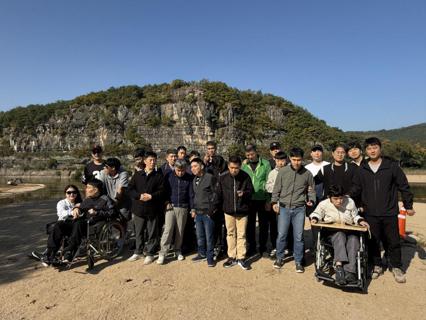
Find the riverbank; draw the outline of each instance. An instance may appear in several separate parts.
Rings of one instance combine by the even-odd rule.
[[[46,243],[45,224],[55,219],[55,200],[44,200],[1,206],[0,215],[0,290],[0,318],[5,320],[12,319],[77,319],[85,318],[108,319],[213,319],[219,317],[232,318],[267,319],[285,316],[300,319],[382,319],[402,319],[408,314],[411,319],[423,319],[426,290],[426,256],[423,248],[412,240],[405,242],[402,249],[404,267],[407,271],[407,283],[402,285],[395,282],[391,273],[387,271],[382,277],[370,283],[367,296],[356,291],[345,291],[318,283],[314,278],[314,267],[312,258],[307,259],[307,265],[305,274],[295,274],[294,262],[289,262],[279,271],[273,269],[271,260],[263,258],[252,263],[252,270],[244,271],[237,266],[227,269],[222,267],[223,260],[214,268],[208,268],[206,263],[192,263],[189,257],[183,262],[172,261],[162,266],[155,264],[144,266],[142,260],[135,262],[124,261],[132,254],[127,250],[119,259],[112,262],[97,261],[93,272],[87,273],[84,264],[76,264],[72,269],[60,272],[52,268],[43,268],[40,263],[28,258],[27,254],[34,249],[42,250]],[[426,203],[415,203],[416,216],[407,218],[407,230],[420,239],[426,234]],[[308,222],[305,234],[307,247],[312,243]],[[339,307],[333,308],[330,304],[330,296],[333,305]]]
[[[411,183],[422,184],[426,184],[426,174],[412,175],[408,174],[410,175],[407,175],[408,182]]]
[[[0,187],[0,199],[2,199],[15,196],[16,195],[22,194],[42,189],[46,187],[46,185],[42,184],[34,184],[24,183],[15,186],[9,185]]]

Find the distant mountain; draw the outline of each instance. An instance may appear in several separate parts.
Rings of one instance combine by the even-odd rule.
[[[419,124],[401,128],[388,130],[370,131],[353,131],[347,132],[348,134],[357,135],[364,137],[371,136],[376,136],[384,140],[395,141],[403,141],[416,144],[420,144],[421,146],[426,147],[426,123],[421,123]]]

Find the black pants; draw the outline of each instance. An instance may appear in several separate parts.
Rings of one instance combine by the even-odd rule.
[[[227,253],[226,229],[224,215],[225,214],[221,211],[217,211],[212,217],[212,218],[214,222],[214,231],[213,235],[214,239],[214,243],[215,247],[221,252]]]
[[[47,257],[54,257],[60,248],[62,244],[63,238],[72,234],[74,221],[72,220],[60,220],[55,223],[52,230],[49,234],[47,244]]]
[[[278,231],[277,230],[277,216],[275,212],[271,210],[267,211],[266,210],[258,216],[259,220],[259,251],[262,253],[266,251],[267,249],[268,234],[270,239],[272,249],[276,249],[276,243]]]
[[[64,249],[65,252],[70,252],[73,254],[76,252],[80,245],[83,238],[86,237],[87,233],[87,219],[83,217],[76,220],[73,220],[72,229],[67,246]]]
[[[135,228],[135,236],[136,242],[135,253],[140,254],[145,253],[152,256],[156,253],[157,246],[160,240],[159,225],[159,220],[158,216],[145,216],[141,217],[134,215],[133,216]]]
[[[193,252],[197,247],[197,241],[195,231],[195,223],[193,218],[192,218],[190,213],[188,213],[187,222],[186,222],[184,231],[182,247],[182,253],[187,254]]]
[[[277,231],[276,214],[272,215],[270,211],[266,211],[265,207],[266,201],[264,200],[252,200],[250,205],[246,233],[248,250],[246,254],[251,255],[257,252],[256,229],[256,213],[258,218],[259,224],[259,252],[262,253],[266,251],[266,247],[269,233],[269,230],[271,230],[271,239],[273,249],[276,245]]]
[[[371,216],[367,214],[365,217],[370,226],[371,235],[372,237],[369,242],[369,261],[375,265],[381,266],[382,264],[380,244],[382,242],[389,257],[391,266],[395,268],[401,268],[402,264],[401,259],[401,249],[398,225],[398,216],[393,216],[385,217]]]

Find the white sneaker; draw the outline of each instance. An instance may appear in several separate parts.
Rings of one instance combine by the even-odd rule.
[[[141,254],[134,254],[129,258],[128,257],[127,261],[135,261],[140,259],[144,256]]]
[[[158,256],[157,263],[157,264],[161,265],[164,264],[165,258],[165,256],[161,254]]]
[[[177,260],[180,261],[186,260],[185,259],[185,258],[182,254],[181,252],[176,252],[177,256]]]
[[[152,256],[146,256],[143,263],[145,265],[151,264],[154,260],[154,257]]]

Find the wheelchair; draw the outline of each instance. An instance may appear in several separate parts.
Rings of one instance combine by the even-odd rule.
[[[357,281],[352,283],[348,283],[344,285],[340,285],[341,288],[357,288],[366,294],[368,284],[367,280],[368,270],[368,262],[367,243],[368,229],[364,227],[347,225],[341,225],[320,223],[312,224],[312,228],[318,228],[317,240],[315,248],[315,276],[317,280],[336,284],[334,276],[335,272],[334,267],[334,252],[332,244],[327,238],[328,233],[331,231],[348,231],[355,233],[359,236],[360,247],[356,254],[357,276]]]
[[[70,269],[76,257],[82,256],[86,255],[87,265],[87,269],[90,270],[94,267],[96,259],[104,259],[108,261],[111,261],[117,257],[122,253],[125,244],[126,230],[126,221],[121,216],[117,215],[116,216],[95,222],[90,219],[87,219],[86,224],[87,231],[86,236],[82,241],[77,251],[74,255],[73,260],[67,265]]]
[[[63,250],[66,246],[68,241],[68,237],[63,238],[61,247],[56,256],[54,266],[59,268],[64,267],[71,268],[74,263],[85,257],[87,262],[87,269],[89,270],[93,269],[96,259],[104,259],[110,261],[116,258],[122,253],[126,240],[127,220],[118,213],[104,220],[96,221],[89,219],[85,220],[86,235],[82,240],[80,245],[70,262],[63,262]],[[52,232],[53,228],[57,221],[46,224],[46,233],[49,234]],[[33,251],[31,256],[37,259],[41,259],[42,255],[47,251],[40,253]]]

